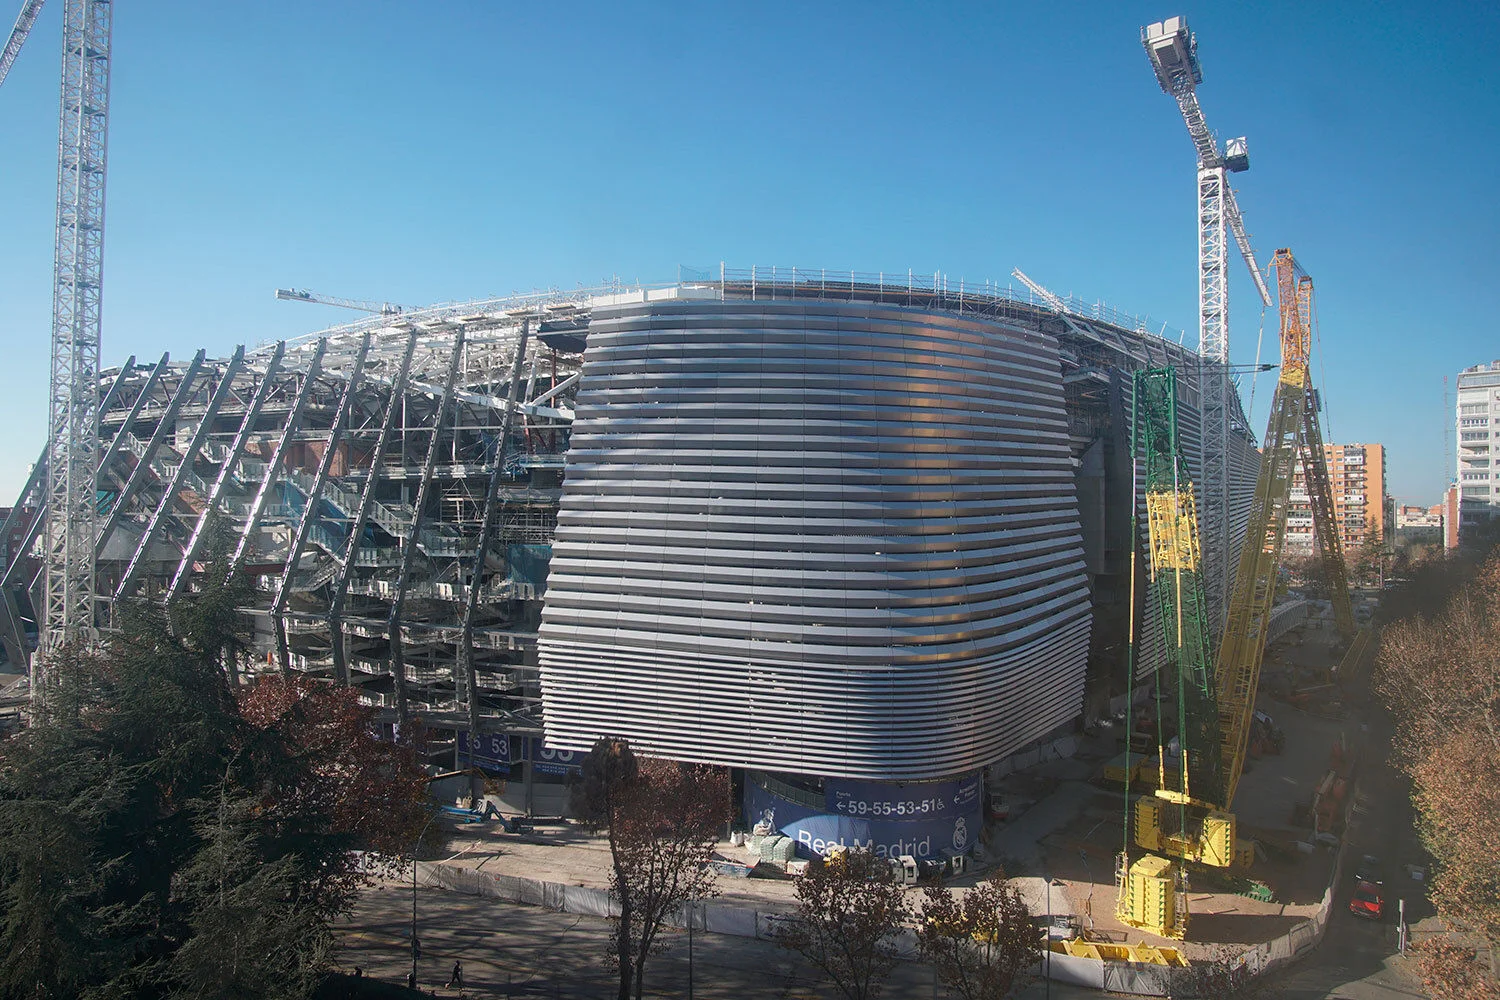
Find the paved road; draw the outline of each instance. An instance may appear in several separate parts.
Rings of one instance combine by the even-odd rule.
[[[1387,760],[1391,736],[1390,722],[1377,706],[1369,702],[1358,706],[1362,716],[1370,721],[1363,737],[1357,796],[1350,822],[1344,875],[1336,893],[1328,932],[1317,950],[1273,980],[1281,996],[1294,1000],[1341,998],[1348,1000],[1395,1000],[1425,996],[1407,961],[1396,954],[1395,899],[1406,897],[1408,920],[1412,922],[1432,914],[1420,884],[1409,879],[1400,868],[1403,863],[1423,863],[1425,856],[1416,838],[1408,782]],[[1353,872],[1361,854],[1375,854],[1385,862],[1388,905],[1393,912],[1380,924],[1352,916],[1346,908],[1353,889]]]
[[[614,980],[604,964],[611,928],[606,920],[424,888],[418,890],[418,927],[423,952],[418,971],[419,986],[440,996],[457,996],[457,990],[441,989],[455,960],[463,961],[467,997],[595,998],[612,996]],[[812,974],[788,953],[768,942],[717,935],[696,935],[693,944],[694,997],[704,1000],[743,1000],[753,997],[821,999],[833,995],[814,989]],[[364,893],[350,918],[341,923],[339,965],[347,970],[360,965],[365,975],[391,982],[403,982],[410,966],[411,886],[383,885]],[[666,950],[648,963],[646,983],[649,996],[687,997],[688,951],[685,932],[664,931]],[[929,975],[915,965],[902,965],[893,981],[889,996],[931,997],[933,993]]]
[[[453,998],[459,990],[443,988],[455,959],[464,963],[466,997],[598,998],[614,996],[614,980],[604,965],[610,927],[605,920],[424,888],[418,889],[418,930],[423,952],[418,971],[420,989]],[[693,996],[702,1000],[835,1000],[835,992],[817,986],[813,972],[788,953],[767,941],[716,935],[698,935],[693,942]],[[347,972],[358,965],[368,977],[403,984],[410,967],[411,888],[388,883],[365,891],[351,916],[340,923],[338,965]],[[647,996],[680,999],[688,996],[688,962],[686,934],[668,931],[665,952],[651,960],[647,970]],[[892,976],[884,996],[920,1000],[942,996],[926,967],[904,962]],[[1049,994],[1041,982],[1022,994],[1022,1000],[1097,1000],[1098,993],[1054,984]]]

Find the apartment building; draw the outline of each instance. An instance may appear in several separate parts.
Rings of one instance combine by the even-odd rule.
[[[1386,462],[1383,444],[1325,444],[1323,450],[1333,496],[1337,531],[1347,559],[1372,539],[1388,539],[1393,518],[1393,505],[1388,494]],[[1311,555],[1314,551],[1313,515],[1302,465],[1299,460],[1290,494],[1284,552],[1288,555]]]
[[[1398,545],[1406,546],[1442,544],[1443,536],[1443,509],[1442,504],[1432,506],[1408,505],[1403,504],[1396,507],[1395,540]]]
[[[1457,465],[1454,482],[1458,489],[1457,543],[1462,544],[1479,529],[1500,515],[1500,479],[1493,464],[1493,452],[1500,444],[1500,360],[1466,369],[1457,375]]]

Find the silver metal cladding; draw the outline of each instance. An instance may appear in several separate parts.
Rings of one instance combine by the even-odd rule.
[[[589,333],[540,634],[543,707],[549,745],[582,748],[603,734],[625,736],[651,752],[698,761],[855,778],[933,778],[988,764],[1076,717],[1081,709],[1091,618],[1057,341],[1033,327],[869,302],[725,300],[666,300],[595,310]]]

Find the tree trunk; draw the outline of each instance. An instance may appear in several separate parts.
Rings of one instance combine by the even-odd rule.
[[[631,1000],[634,968],[633,955],[630,948],[631,938],[631,909],[627,899],[621,898],[621,912],[617,928],[616,947],[620,976],[618,994],[618,1000]]]

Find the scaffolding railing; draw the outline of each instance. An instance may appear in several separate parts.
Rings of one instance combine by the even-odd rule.
[[[373,316],[288,339],[287,348],[294,351],[325,337],[335,346],[365,332],[404,331],[415,325],[436,340],[457,326],[519,327],[519,317],[528,313],[557,313],[570,307],[587,310],[596,300],[669,289],[714,288],[722,296],[732,288],[737,295],[748,291],[752,298],[877,298],[888,302],[904,298],[910,304],[981,315],[995,315],[1016,304],[1051,312],[1051,305],[1030,290],[989,280],[954,279],[941,272],[878,272],[781,266],[733,268],[722,265],[709,269],[681,265],[677,282],[615,282],[572,289],[553,288],[501,297],[442,303],[389,316]],[[1088,301],[1070,294],[1060,297],[1067,312],[1074,317],[1107,324],[1181,346],[1186,333],[1099,301]],[[268,342],[257,347],[255,353],[268,353],[274,345]],[[377,355],[383,342],[377,339]]]
[[[769,267],[731,268],[722,265],[716,270],[680,266],[679,286],[693,288],[715,287],[721,293],[749,294],[752,299],[831,299],[868,298],[934,307],[964,313],[991,315],[1017,303],[1051,312],[1052,305],[1027,288],[985,280],[954,279],[941,272],[873,272],[773,266]],[[1149,317],[1126,312],[1099,301],[1090,302],[1071,295],[1060,296],[1067,312],[1075,317],[1105,323],[1180,345],[1185,335],[1164,325],[1155,330]]]

